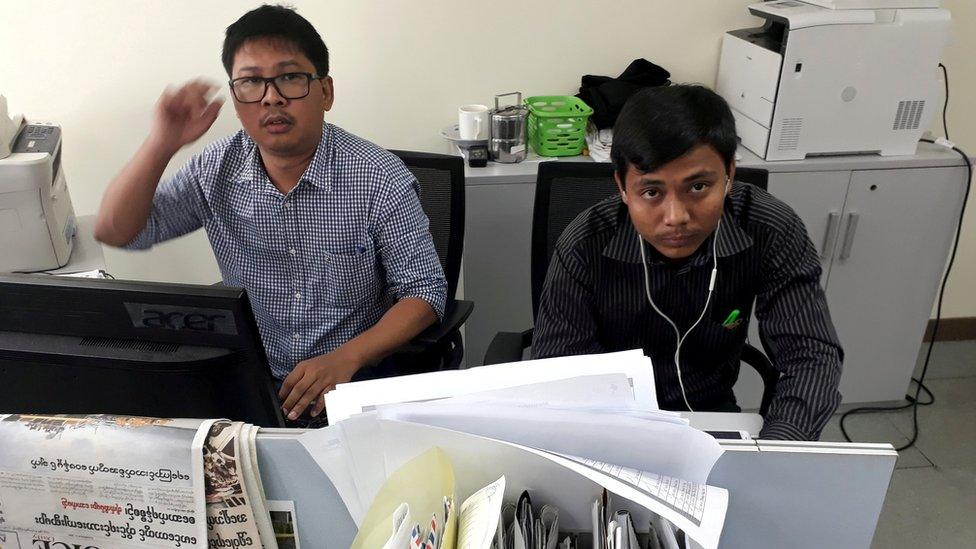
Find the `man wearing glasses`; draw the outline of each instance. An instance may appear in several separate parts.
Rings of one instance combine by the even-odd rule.
[[[328,76],[328,49],[310,23],[291,9],[266,5],[247,13],[227,29],[222,55],[235,108],[244,130],[210,144],[165,182],[159,179],[175,152],[201,137],[216,120],[222,101],[210,98],[217,87],[197,80],[163,94],[157,104],[149,137],[106,189],[96,223],[96,237],[105,244],[140,250],[204,227],[212,246],[225,284],[245,287],[248,291],[273,374],[281,383],[279,395],[285,415],[294,421],[308,409],[314,418],[325,408],[321,394],[352,378],[364,365],[381,360],[443,315],[447,287],[420,203],[416,179],[394,155],[323,121],[334,100],[332,77]]]

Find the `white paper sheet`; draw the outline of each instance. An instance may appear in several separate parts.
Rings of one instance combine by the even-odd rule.
[[[361,524],[368,508],[368,502],[364,503],[359,498],[360,491],[353,471],[349,448],[344,437],[342,427],[338,425],[314,430],[315,436],[300,436],[299,440],[333,484],[348,510],[357,527]],[[378,475],[386,478],[381,463]]]
[[[377,405],[376,410],[391,408],[417,406],[489,404],[493,406],[517,407],[524,409],[535,408],[564,409],[577,411],[608,412],[638,418],[688,425],[692,421],[680,412],[661,410],[636,402],[626,373],[588,375],[509,387],[426,401]]]
[[[719,488],[593,460],[569,456],[558,456],[541,450],[527,449],[529,451],[547,454],[554,461],[602,485],[612,492],[648,509],[671,522],[703,547],[713,549],[718,546],[728,505],[728,491]]]
[[[496,534],[501,513],[502,499],[505,489],[505,477],[501,476],[498,480],[486,486],[469,497],[463,502],[460,508],[458,538],[458,549],[490,549]]]
[[[334,427],[340,428],[343,434],[343,439],[348,448],[349,468],[353,476],[353,481],[360,494],[370,494],[369,498],[359,498],[363,509],[361,517],[364,517],[375,494],[379,492],[388,477],[396,469],[387,469],[381,452],[377,451],[375,439],[379,434],[374,418],[365,418],[361,421],[355,421],[361,418],[353,418]]]
[[[683,424],[620,415],[614,411],[598,411],[520,407],[490,403],[464,404],[450,404],[448,400],[428,403],[415,403],[382,407],[376,412],[380,418],[424,424],[482,436],[565,454],[580,456],[658,473],[703,484],[724,450],[713,437]]]
[[[623,409],[638,408],[631,385],[625,373],[611,373],[580,376],[477,392],[430,402],[453,404],[501,403],[526,407],[585,407]]]
[[[615,353],[563,357],[478,367],[465,370],[454,370],[341,384],[334,390],[326,394],[326,409],[330,423],[336,423],[356,414],[371,410],[380,405],[396,403],[426,401],[473,393],[588,375],[625,373],[633,391],[635,402],[643,409],[658,409],[651,362],[640,349]]]
[[[680,549],[672,526],[669,524],[659,516],[656,515],[651,518],[651,523],[654,527],[657,534],[657,538],[663,549]]]
[[[392,535],[383,547],[383,549],[408,549],[410,541],[410,533],[412,522],[408,504],[404,503],[394,512],[392,519]]]

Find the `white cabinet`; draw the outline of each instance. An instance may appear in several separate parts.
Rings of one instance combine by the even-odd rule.
[[[821,255],[824,272],[821,281],[825,289],[831,315],[845,353],[840,390],[845,403],[897,401],[905,395],[944,268],[965,188],[965,169],[960,167],[934,167],[930,168],[781,173],[770,173],[769,191],[794,208],[806,224],[809,235]],[[735,392],[743,408],[757,408],[762,389],[757,377],[744,370]],[[757,344],[755,320],[749,340]]]
[[[823,286],[827,286],[831,264],[851,176],[851,171],[834,172],[770,174],[768,191],[791,206],[804,222],[808,233],[818,252],[823,270],[821,281]],[[813,179],[817,180],[814,188],[810,185]]]

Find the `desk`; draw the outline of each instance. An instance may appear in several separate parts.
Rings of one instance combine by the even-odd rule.
[[[793,207],[804,221],[821,258],[824,285],[834,322],[846,354],[841,390],[845,403],[876,403],[898,401],[905,395],[944,267],[965,187],[966,170],[962,159],[952,151],[923,142],[914,156],[889,157],[873,155],[812,158],[800,161],[766,162],[740,146],[738,165],[769,170],[769,191]],[[477,304],[465,327],[466,365],[481,365],[490,339],[499,331],[519,331],[532,327],[530,259],[532,217],[538,156],[518,164],[491,164],[485,168],[466,168],[466,224],[463,271],[463,296]],[[762,390],[758,376],[743,376],[735,391],[743,408],[758,408]],[[844,253],[843,242],[850,232],[851,253]],[[752,341],[759,341],[752,321]],[[850,221],[855,216],[860,220],[853,230]],[[576,156],[559,161],[588,160]],[[828,232],[828,221],[837,229]]]

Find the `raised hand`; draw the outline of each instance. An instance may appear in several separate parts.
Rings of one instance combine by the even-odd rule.
[[[223,103],[223,99],[211,97],[217,89],[215,85],[199,80],[193,80],[176,89],[166,89],[155,106],[153,126],[151,132],[158,142],[164,143],[174,151],[196,140],[210,128],[216,119]]]

